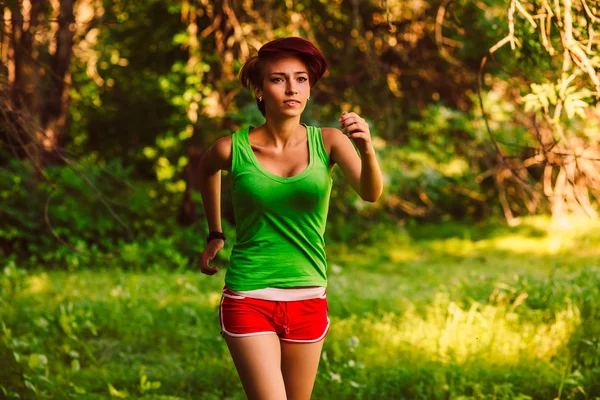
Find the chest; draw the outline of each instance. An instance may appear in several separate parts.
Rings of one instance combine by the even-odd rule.
[[[287,178],[292,177],[301,173],[308,168],[310,161],[310,154],[308,140],[297,145],[279,149],[250,144],[253,153],[261,167],[270,173],[282,177]]]
[[[327,210],[332,181],[330,172],[326,165],[318,162],[308,166],[302,171],[290,177],[284,177],[268,172],[263,168],[257,169],[256,164],[248,164],[245,168],[236,170],[233,181],[232,194],[236,215],[262,215],[268,213],[294,219],[301,215],[321,214]]]

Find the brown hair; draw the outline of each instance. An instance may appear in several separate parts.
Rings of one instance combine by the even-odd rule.
[[[313,87],[322,76],[327,68],[327,64],[322,52],[309,41],[299,37],[288,37],[286,38],[277,39],[267,43],[260,48],[258,55],[251,58],[245,63],[240,72],[239,80],[244,87],[250,90],[262,87],[263,74],[263,70],[262,66],[268,61],[287,56],[294,56],[302,60],[308,69],[309,81],[310,86]],[[265,115],[264,102],[256,100],[257,105],[264,117]]]

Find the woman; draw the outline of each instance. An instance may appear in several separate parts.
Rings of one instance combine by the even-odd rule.
[[[207,152],[201,162],[201,191],[210,232],[201,259],[201,271],[210,276],[219,270],[208,265],[224,244],[220,215],[220,170],[230,171],[233,184],[232,189],[237,239],[232,251],[220,308],[221,328],[247,396],[251,399],[309,399],[314,385],[324,338],[329,328],[325,290],[327,284],[324,245],[324,233],[332,180],[331,172],[335,164],[339,165],[345,177],[364,200],[374,202],[382,194],[382,177],[371,140],[369,126],[360,116],[352,112],[344,112],[339,119],[340,129],[311,127],[300,123],[301,115],[310,96],[310,90],[326,71],[326,62],[321,52],[308,41],[295,37],[273,40],[263,46],[256,57],[249,60],[241,69],[240,80],[245,87],[254,91],[258,107],[267,120],[263,125],[244,129],[218,140]],[[352,140],[360,154],[360,158],[353,145]]]

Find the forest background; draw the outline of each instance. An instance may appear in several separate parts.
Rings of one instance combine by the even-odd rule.
[[[214,1],[4,0],[0,30],[0,246],[1,398],[240,398],[242,391],[218,331],[218,292],[223,280],[199,277],[196,265],[206,232],[196,172],[203,152],[218,138],[263,120],[250,93],[236,81],[240,67],[267,41],[284,36],[303,36],[323,50],[330,69],[313,91],[302,121],[310,125],[334,126],[342,111],[356,111],[369,121],[386,180],[383,198],[373,205],[360,201],[336,169],[327,233],[331,285],[328,291],[334,328],[327,342],[315,390],[316,398],[450,398],[455,399],[600,398],[600,240],[598,218],[600,195],[600,52],[600,3],[592,0],[519,1],[415,0],[220,0]],[[236,237],[227,175],[222,205],[226,235]],[[229,239],[219,261],[225,265],[233,241]]]

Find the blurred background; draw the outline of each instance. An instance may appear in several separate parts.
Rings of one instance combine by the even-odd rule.
[[[207,231],[199,191],[197,172],[201,156],[216,139],[263,120],[252,95],[236,81],[240,68],[265,42],[288,35],[307,38],[324,51],[329,71],[314,88],[302,121],[310,125],[335,127],[342,111],[356,111],[369,122],[385,179],[384,196],[375,204],[361,202],[336,168],[327,232],[332,330],[326,342],[314,394],[314,398],[499,399],[600,399],[600,107],[600,35],[600,3],[595,0],[434,0],[218,0],[214,1],[4,0],[0,25],[0,216],[0,398],[70,398],[243,399],[243,391],[219,333],[217,308],[225,270],[213,277],[200,276],[196,267]],[[228,175],[223,176],[223,216],[228,242],[216,264],[225,268],[235,234]]]

